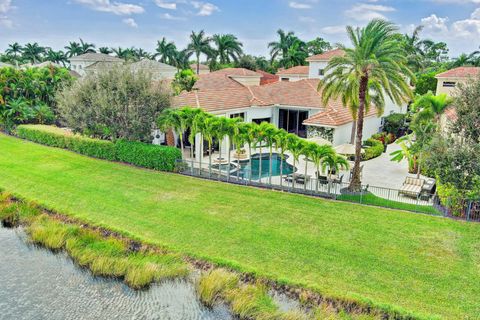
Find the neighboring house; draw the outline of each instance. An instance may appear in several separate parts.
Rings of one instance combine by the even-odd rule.
[[[143,59],[137,62],[131,63],[131,67],[133,71],[140,71],[151,72],[153,79],[157,81],[162,80],[173,80],[177,72],[176,68],[170,65],[153,60],[147,59]]]
[[[99,66],[99,63],[103,64],[103,67],[106,67],[105,63],[109,65],[119,64],[125,62],[122,59],[112,56],[106,54],[98,53],[87,53],[81,55],[70,57],[70,69],[85,77],[87,71],[86,68],[90,67],[90,70],[96,70],[93,65]]]
[[[260,123],[264,121],[269,122],[301,137],[321,137],[332,142],[334,146],[351,142],[353,118],[348,108],[344,107],[339,101],[331,101],[327,106],[322,103],[322,94],[317,90],[319,82],[323,75],[317,72],[329,62],[322,64],[326,58],[336,56],[343,53],[333,50],[322,55],[313,62],[315,72],[309,71],[310,78],[293,81],[280,81],[273,83],[261,85],[262,74],[241,68],[228,68],[200,76],[191,92],[183,92],[173,100],[173,107],[189,106],[199,108],[216,115],[230,117],[241,117],[247,122]],[[396,112],[406,112],[406,105],[400,108],[392,102],[387,102],[383,115],[378,116],[373,106],[365,116],[364,131],[365,139],[380,131],[383,122],[383,116]],[[196,154],[200,154],[200,150],[196,150]],[[195,143],[199,149],[200,143]],[[201,136],[197,136],[198,142]]]
[[[344,56],[344,51],[340,49],[334,49],[320,54],[308,57],[306,60],[309,64],[309,70],[308,74],[309,78],[317,78],[322,79],[325,73],[325,69],[332,58],[338,56]]]
[[[437,80],[437,87],[436,94],[445,93],[451,96],[453,94],[458,83],[465,83],[469,79],[474,78],[480,75],[480,67],[459,67],[444,72],[436,75],[435,77]]]
[[[279,81],[279,76],[273,74],[260,70],[256,70],[256,72],[262,75],[261,79],[260,80],[260,85],[262,85],[274,83]]]
[[[210,70],[208,66],[203,64],[200,64],[199,67],[199,75],[206,74],[210,73]],[[191,64],[190,67],[194,72],[196,75],[197,71],[197,64]]]
[[[309,77],[309,66],[296,66],[288,69],[284,69],[277,72],[277,76],[278,76],[280,81],[297,81],[310,78]]]
[[[480,76],[480,67],[459,67],[444,72],[436,75],[437,81],[437,86],[436,93],[437,95],[445,93],[451,96],[455,93],[456,88],[459,83],[466,83],[470,79],[476,78]],[[449,107],[441,117],[440,120],[440,127],[442,131],[446,132],[451,123],[453,123],[457,118],[455,106],[454,105]]]

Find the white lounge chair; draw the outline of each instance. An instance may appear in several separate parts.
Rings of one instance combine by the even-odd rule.
[[[424,183],[424,180],[410,177],[406,177],[405,181],[399,191],[399,194],[403,194],[403,195],[412,197],[417,198],[420,194],[422,192],[422,188]]]

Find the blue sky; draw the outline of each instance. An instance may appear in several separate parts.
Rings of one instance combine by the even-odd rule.
[[[384,17],[398,24],[402,32],[411,32],[414,25],[424,24],[423,36],[448,43],[453,56],[477,49],[480,44],[480,0],[295,0],[148,0],[0,0],[0,49],[5,49],[10,42],[35,42],[61,50],[69,40],[81,38],[98,46],[124,47],[136,46],[152,51],[157,40],[164,37],[175,42],[180,49],[187,44],[189,32],[204,29],[208,34],[223,33],[235,33],[244,44],[245,51],[252,54],[267,55],[267,43],[275,39],[275,31],[279,28],[293,31],[305,41],[320,36],[332,42],[346,42],[344,25],[363,25],[371,18]]]

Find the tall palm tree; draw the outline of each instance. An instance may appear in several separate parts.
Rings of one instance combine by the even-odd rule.
[[[81,44],[77,42],[73,41],[68,43],[68,45],[64,47],[69,58],[70,57],[76,56],[82,54],[83,50]]]
[[[110,55],[108,54],[112,53],[112,50],[108,47],[99,47],[98,49],[99,53]]]
[[[332,159],[337,156],[334,150],[331,146],[327,145],[320,145],[316,144],[313,150],[311,150],[310,156],[315,166],[317,174],[316,185],[316,190],[318,193],[318,188],[319,180],[318,178],[320,174],[320,168],[323,163],[328,159]]]
[[[234,61],[238,61],[239,57],[243,54],[243,49],[242,51],[243,44],[239,41],[237,37],[232,34],[214,34],[212,39],[216,47],[215,52],[220,64],[225,64],[229,63],[233,60]]]
[[[200,56],[202,53],[210,57],[212,51],[211,45],[210,47],[211,38],[207,37],[203,29],[200,32],[196,33],[193,30],[190,36],[190,43],[187,47],[187,53],[190,55],[195,54],[196,60],[196,73],[199,74],[200,72]]]
[[[227,126],[226,131],[228,139],[228,145],[227,149],[228,155],[228,166],[230,165],[231,159],[231,153],[232,145],[235,141],[235,137],[239,135],[239,125],[243,120],[242,118],[238,117],[236,118],[227,118]],[[229,181],[230,177],[230,169],[228,169],[227,177],[227,181]]]
[[[299,160],[300,155],[301,155],[305,148],[306,141],[298,137],[297,135],[289,133],[287,138],[288,140],[287,146],[287,150],[292,154],[293,160],[293,165],[294,169],[296,168],[296,164]],[[295,187],[295,178],[293,178],[292,181],[292,189],[296,188]]]
[[[302,152],[302,153],[304,157],[305,164],[304,171],[305,176],[307,175],[308,165],[308,163],[312,158],[314,154],[317,150],[317,146],[319,146],[315,143],[310,142],[306,142],[304,145]],[[304,185],[304,190],[306,190],[307,184],[305,180]]]
[[[212,159],[212,146],[216,131],[217,128],[218,118],[214,116],[209,116],[204,120],[203,135],[204,139],[207,140],[208,144],[209,154],[209,177],[211,177]]]
[[[184,131],[184,125],[178,109],[167,108],[163,110],[159,117],[157,121],[157,125],[160,130],[166,132],[170,129],[172,129],[180,139],[182,155],[182,161],[184,157],[183,135]]]
[[[45,48],[40,46],[37,42],[33,43],[28,43],[24,46],[23,50],[23,54],[24,58],[28,59],[33,64],[41,60],[42,55],[45,51]]]
[[[269,148],[269,183],[271,186],[272,172],[272,159],[273,147],[275,143],[275,138],[278,131],[278,130],[274,125],[265,122],[265,124],[262,123],[260,126],[262,127],[263,125],[263,137],[267,147]]]
[[[159,57],[158,61],[163,63],[167,63],[171,65],[175,65],[175,60],[177,52],[177,49],[174,43],[175,42],[168,42],[164,36],[161,40],[157,41],[157,46],[155,50],[156,52],[154,55],[155,58]]]
[[[193,173],[194,157],[195,137],[198,132],[199,134],[199,129],[196,122],[196,117],[204,112],[198,108],[184,107],[178,110],[180,115],[181,121],[184,127],[183,133],[189,128],[189,134],[187,138],[190,144],[190,148],[191,168]]]
[[[244,138],[245,142],[248,146],[249,152],[249,166],[250,170],[249,177],[249,182],[251,185],[252,179],[252,147],[255,143],[257,136],[256,137],[257,129],[258,125],[255,123],[246,123],[241,125],[244,127]]]
[[[137,60],[148,59],[152,59],[153,57],[154,56],[145,50],[141,48],[138,48],[133,50],[135,57]]]
[[[189,69],[190,68],[189,63],[189,55],[187,50],[185,48],[184,50],[176,51],[173,60],[173,65],[179,70],[185,69]]]
[[[219,145],[219,156],[220,160],[222,160],[222,144],[225,137],[228,133],[229,129],[229,122],[227,118],[225,117],[218,117],[218,119],[216,123],[216,130],[214,135],[218,141]],[[221,170],[221,164],[223,161],[219,161],[219,169],[220,173],[219,178],[220,180]]]
[[[207,117],[211,117],[211,115],[207,113],[202,111],[201,109],[196,109],[200,111],[196,112],[192,122],[192,132],[193,132],[197,133],[201,135],[199,153],[199,172],[201,176],[202,163],[203,155],[203,149],[204,135],[206,131],[206,126],[205,124]],[[192,147],[193,149],[193,145],[192,143]]]
[[[84,40],[80,38],[80,46],[82,54],[90,53],[94,53],[96,52],[95,47],[96,46],[92,43],[88,43],[83,41]]]
[[[256,138],[254,147],[259,149],[259,181],[261,184],[262,180],[262,172],[263,148],[263,144],[266,142],[265,139],[266,136],[268,131],[271,130],[270,123],[266,122],[262,122],[260,125],[255,126],[255,134]]]
[[[276,57],[280,55],[283,57],[287,56],[288,49],[291,47],[294,42],[299,39],[294,35],[294,32],[290,31],[291,32],[286,32],[281,29],[277,30],[277,32],[278,37],[279,35],[279,39],[280,40],[271,42],[268,44],[268,48],[270,48],[270,53],[272,62]]]
[[[309,56],[306,50],[305,43],[297,39],[291,45],[286,52],[282,57],[279,64],[283,67],[288,68],[305,64],[305,59]]]
[[[287,150],[288,146],[289,139],[288,138],[288,133],[287,131],[283,129],[279,129],[276,134],[275,137],[275,144],[277,151],[279,150],[281,158],[280,167],[280,187],[282,187],[283,181],[283,163],[285,159],[285,151]]]
[[[23,47],[17,42],[14,43],[9,45],[5,52],[6,54],[15,58],[15,59],[19,56],[20,56],[23,50]]]
[[[326,148],[329,147],[330,150],[326,150],[324,156],[321,160],[322,169],[323,171],[327,170],[328,179],[331,180],[331,176],[334,172],[338,172],[341,170],[348,170],[349,168],[349,164],[348,160],[344,157],[335,153],[333,149],[329,146],[321,146]]]
[[[358,28],[347,27],[347,33],[354,48],[339,47],[345,51],[345,55],[332,58],[326,68],[326,75],[319,85],[319,89],[323,90],[322,95],[323,104],[327,105],[330,100],[341,98],[343,105],[352,108],[357,114],[355,165],[349,189],[354,192],[361,189],[360,169],[361,149],[363,135],[364,117],[372,105],[376,108],[379,114],[383,113],[386,96],[399,106],[413,97],[407,78],[414,79],[414,75],[407,66],[407,60],[404,50],[396,36],[397,29],[392,23],[379,19],[374,19],[366,27]]]

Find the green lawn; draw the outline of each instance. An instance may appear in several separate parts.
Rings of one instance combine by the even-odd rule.
[[[433,207],[429,205],[418,205],[390,200],[380,197],[379,197],[369,192],[362,195],[362,196],[358,195],[348,194],[343,194],[337,197],[338,201],[339,200],[362,203],[363,204],[379,206],[388,208],[404,210],[430,214],[435,215],[440,215],[441,213]]]
[[[460,222],[437,217],[312,198],[296,195],[225,184],[165,173],[156,172],[89,158],[66,151],[42,146],[0,134],[0,187],[63,213],[120,231],[143,240],[194,256],[213,261],[227,263],[243,271],[252,271],[275,279],[308,286],[328,296],[369,301],[386,308],[393,307],[428,316],[438,315],[450,319],[480,319],[480,224]]]

